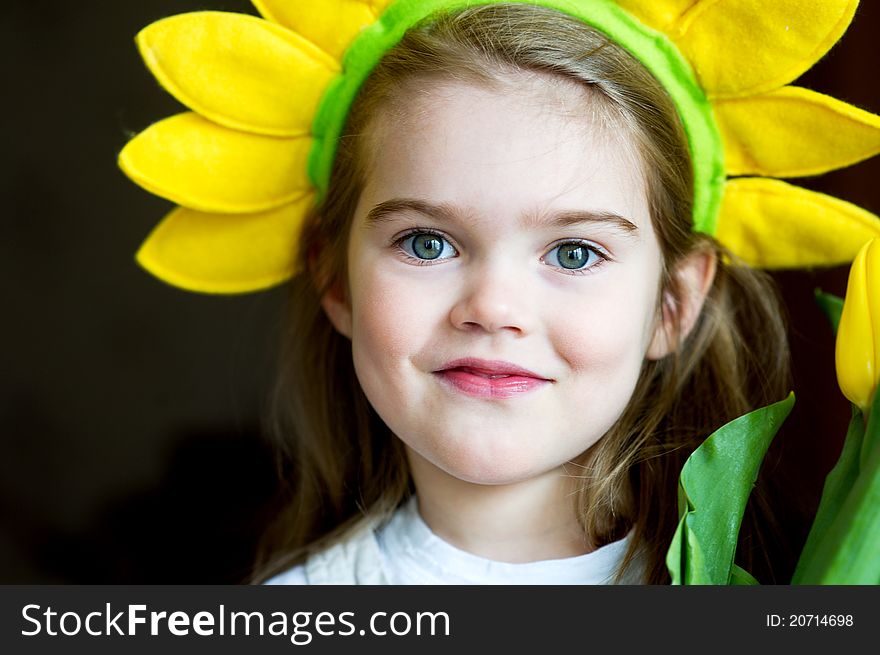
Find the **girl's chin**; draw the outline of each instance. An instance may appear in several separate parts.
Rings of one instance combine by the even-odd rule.
[[[536,466],[536,458],[526,462],[500,462],[496,459],[476,456],[469,457],[460,454],[456,458],[444,457],[433,457],[429,460],[423,458],[425,465],[445,477],[449,478],[449,482],[458,482],[475,485],[495,486],[516,484],[527,481],[553,471],[563,472],[561,466],[553,463],[547,463],[546,467]]]

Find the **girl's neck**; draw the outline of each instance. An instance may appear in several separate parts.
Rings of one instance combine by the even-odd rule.
[[[419,511],[424,521],[436,535],[459,549],[495,561],[518,563],[570,557],[585,554],[592,550],[575,515],[571,481],[561,470],[551,471],[541,476],[517,483],[501,485],[485,485],[466,482],[449,475],[410,450],[409,459],[418,498]]]

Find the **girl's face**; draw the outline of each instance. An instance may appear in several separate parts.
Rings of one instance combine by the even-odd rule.
[[[366,396],[390,429],[421,459],[460,480],[488,484],[511,483],[553,473],[597,442],[620,416],[629,401],[645,358],[661,356],[657,311],[662,256],[651,223],[641,170],[628,137],[600,119],[591,94],[548,76],[519,74],[512,85],[495,90],[450,82],[417,97],[406,109],[381,118],[371,133],[372,166],[352,224],[348,256],[350,303],[328,296],[323,303],[336,328],[351,339],[355,369]]]

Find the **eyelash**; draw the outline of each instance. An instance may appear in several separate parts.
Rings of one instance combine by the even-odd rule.
[[[574,239],[558,242],[551,247],[548,253],[559,247],[572,244],[585,247],[598,257],[598,261],[588,267],[580,269],[566,269],[562,267],[553,266],[565,274],[574,275],[584,275],[589,274],[607,262],[612,260],[611,256],[601,248],[589,241]],[[430,228],[413,228],[394,240],[392,245],[398,249],[402,257],[411,264],[422,266],[430,266],[441,260],[427,260],[414,257],[405,251],[402,246],[406,240],[416,235],[428,234],[442,239],[456,250],[447,236],[441,232]]]
[[[605,264],[612,260],[610,254],[603,249],[591,242],[583,240],[574,239],[559,242],[552,246],[548,253],[556,249],[566,245],[574,245],[583,247],[597,256],[597,261],[590,265],[580,269],[566,269],[563,267],[554,267],[566,274],[573,275],[587,275],[592,273]]]
[[[451,245],[451,241],[441,232],[428,228],[414,228],[406,232],[398,238],[394,240],[393,245],[398,248],[401,255],[410,263],[420,266],[427,266],[434,265],[437,260],[429,260],[421,259],[412,256],[403,249],[402,244],[408,239],[416,235],[426,234],[439,237]],[[453,245],[453,249],[457,251]]]

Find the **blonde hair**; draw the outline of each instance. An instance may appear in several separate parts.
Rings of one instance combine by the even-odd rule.
[[[631,401],[613,428],[568,469],[582,480],[575,501],[587,537],[596,547],[634,532],[624,568],[638,557],[648,583],[668,582],[665,555],[678,519],[677,478],[685,459],[706,436],[726,422],[755,408],[782,398],[788,391],[788,349],[780,305],[770,277],[739,264],[711,238],[692,232],[692,168],[685,135],[669,97],[657,81],[627,52],[582,22],[550,9],[520,4],[493,4],[437,16],[409,31],[373,71],[353,105],[338,150],[326,199],[305,224],[299,255],[306,270],[290,283],[288,326],[283,337],[281,365],[274,398],[272,431],[279,443],[279,474],[284,485],[277,520],[264,537],[257,561],[258,581],[299,561],[340,535],[363,514],[388,515],[413,491],[403,447],[370,406],[359,385],[353,368],[350,342],[334,330],[320,306],[320,297],[334,284],[345,294],[347,244],[351,222],[370,161],[369,136],[374,119],[420,85],[450,79],[490,85],[511,70],[541,72],[577,82],[599,99],[599,109],[616,129],[627,130],[642,160],[653,224],[664,259],[659,302],[677,304],[683,297],[672,273],[679,260],[698,249],[710,249],[720,258],[716,276],[698,322],[674,354],[658,361],[646,361]]]

